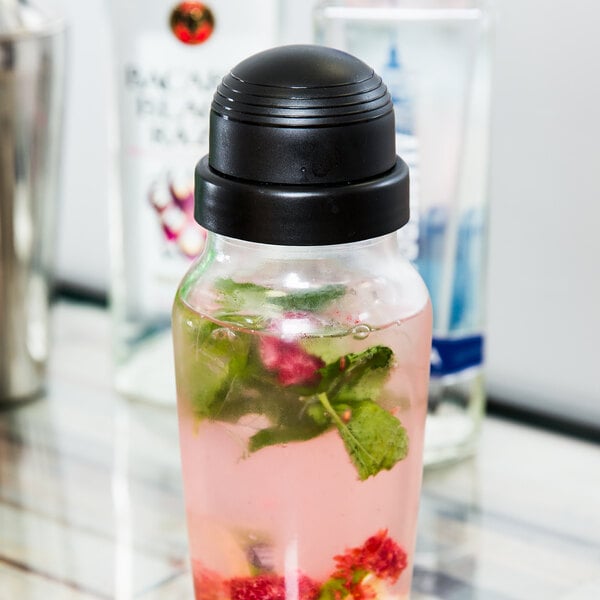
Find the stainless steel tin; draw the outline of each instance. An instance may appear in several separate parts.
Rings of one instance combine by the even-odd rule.
[[[0,1],[0,62],[0,402],[22,399],[36,395],[43,389],[46,361],[48,353],[48,298],[53,249],[59,163],[59,150],[63,95],[65,38],[63,22],[58,19],[47,19],[30,6],[16,2]]]

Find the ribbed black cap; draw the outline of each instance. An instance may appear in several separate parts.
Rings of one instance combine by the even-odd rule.
[[[276,48],[255,55],[240,63],[223,79],[214,96],[210,117],[209,155],[200,161],[196,169],[196,220],[207,229],[231,237],[265,243],[288,245],[311,245],[343,243],[376,237],[397,230],[409,220],[408,168],[396,155],[393,106],[385,85],[369,66],[349,54],[320,46],[296,45]]]

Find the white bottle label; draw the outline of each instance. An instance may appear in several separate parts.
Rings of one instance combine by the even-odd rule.
[[[193,216],[193,183],[195,163],[208,152],[208,131],[210,106],[215,89],[224,75],[242,59],[274,44],[276,40],[276,0],[253,0],[242,3],[235,0],[216,0],[212,3],[166,1],[119,3],[114,0],[114,16],[121,138],[121,188],[124,264],[128,304],[147,315],[169,314],[177,285],[194,256],[198,255],[203,246],[205,233],[195,222]]]

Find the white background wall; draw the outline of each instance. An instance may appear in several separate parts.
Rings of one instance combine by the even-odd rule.
[[[68,37],[68,76],[66,89],[64,154],[57,254],[58,278],[82,287],[103,290],[107,287],[109,269],[108,238],[108,188],[109,158],[108,145],[110,89],[110,79],[108,25],[102,0],[63,0],[62,4],[69,24]]]
[[[598,31],[600,4],[595,0],[572,0],[568,2],[549,2],[542,0],[498,0],[491,184],[491,238],[489,262],[489,389],[496,394],[515,401],[526,399],[542,407],[600,421],[600,38]]]
[[[600,3],[594,0],[551,2],[544,0],[496,0],[494,95],[492,130],[491,216],[488,292],[488,379],[490,392],[509,401],[600,424],[600,180]],[[106,25],[101,0],[65,0],[71,27],[71,76],[69,84],[63,193],[58,261],[59,277],[92,288],[106,288],[108,276],[107,106],[109,97]],[[309,3],[291,1],[294,27],[287,31],[287,40],[305,41],[310,32]]]

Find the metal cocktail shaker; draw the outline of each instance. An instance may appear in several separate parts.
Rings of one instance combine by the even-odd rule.
[[[64,70],[64,23],[60,18],[47,15],[31,5],[17,0],[0,0],[0,402],[30,397],[40,392],[43,386],[45,365],[48,349],[48,307],[49,277],[53,245],[57,190]]]

